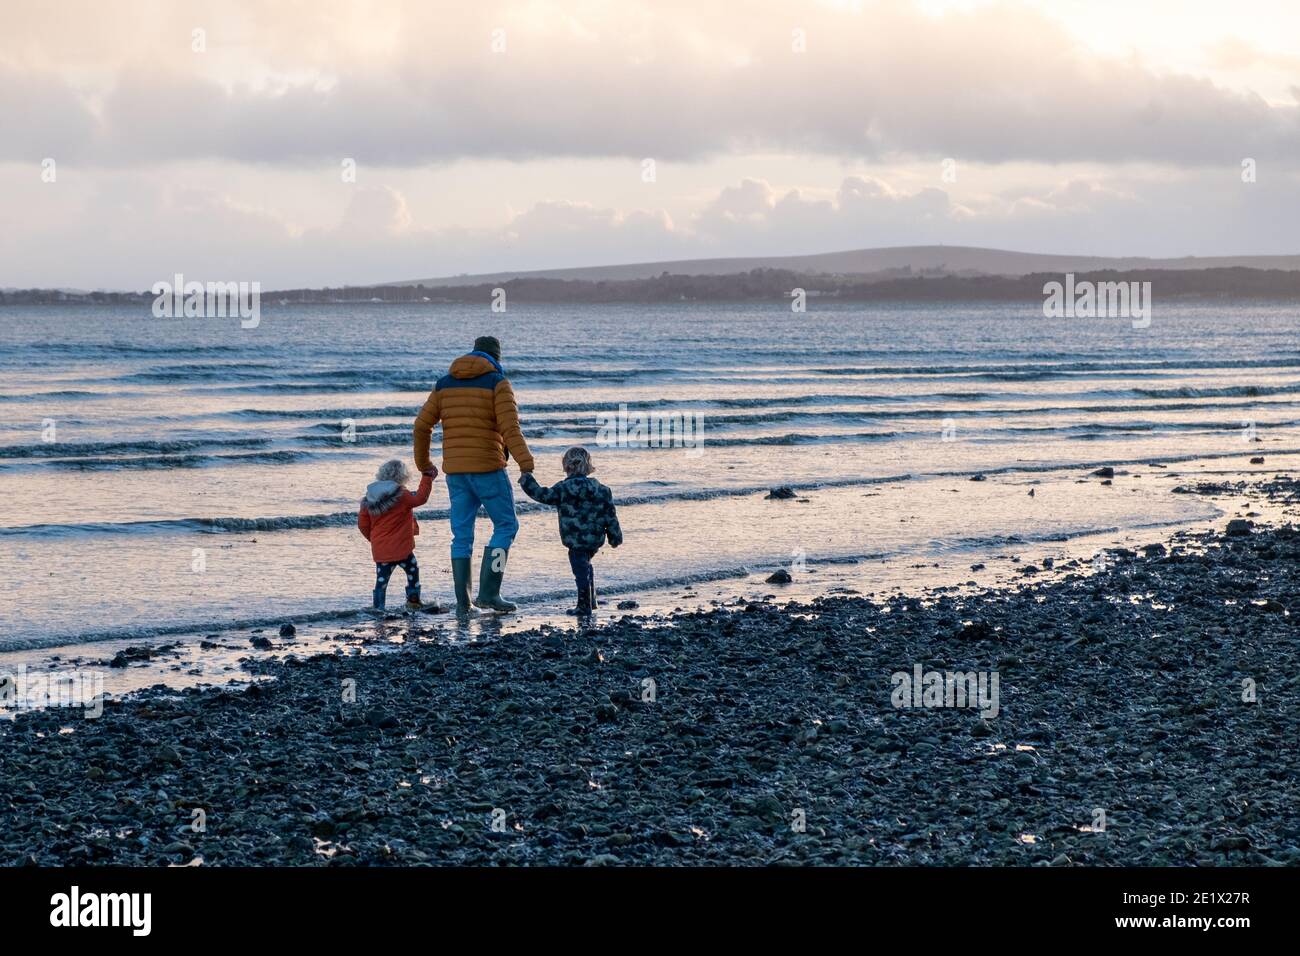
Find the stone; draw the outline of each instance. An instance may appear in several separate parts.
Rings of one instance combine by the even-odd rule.
[[[995,632],[991,625],[984,621],[977,620],[966,623],[956,635],[961,640],[988,640],[995,636]]]
[[[392,729],[399,726],[399,722],[398,718],[391,714],[380,709],[373,709],[367,714],[366,723],[373,727],[380,729]]]

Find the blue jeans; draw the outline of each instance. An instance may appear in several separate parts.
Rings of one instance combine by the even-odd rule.
[[[488,547],[509,549],[520,527],[515,512],[512,486],[505,468],[494,472],[447,474],[445,478],[450,500],[450,519],[452,531],[451,558],[464,558],[473,556],[475,521],[480,505],[485,509],[493,525],[493,532]]]

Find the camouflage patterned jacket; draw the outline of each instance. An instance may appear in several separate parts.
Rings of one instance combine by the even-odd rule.
[[[603,545],[607,537],[612,546],[617,547],[622,543],[623,538],[610,489],[594,479],[584,476],[571,476],[551,487],[542,487],[529,472],[522,476],[522,488],[529,497],[541,503],[558,507],[560,536],[565,547],[594,551]]]

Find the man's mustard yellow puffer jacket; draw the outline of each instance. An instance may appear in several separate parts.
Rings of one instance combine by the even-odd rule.
[[[505,468],[507,447],[522,472],[533,472],[535,463],[520,429],[518,410],[512,387],[499,366],[486,352],[472,352],[456,359],[450,366],[449,374],[439,379],[416,420],[414,427],[414,459],[421,471],[430,469],[429,453],[432,428],[441,421],[443,434],[443,472],[447,474],[491,472]]]

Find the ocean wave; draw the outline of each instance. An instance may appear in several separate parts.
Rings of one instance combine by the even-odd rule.
[[[160,519],[117,522],[53,523],[0,528],[0,536],[50,536],[96,534],[114,535],[148,533],[247,533],[313,529],[350,526],[356,522],[358,513],[354,511],[292,516],[242,518],[232,517]],[[423,511],[420,517],[429,517]]]
[[[726,400],[711,402],[672,399],[629,403],[630,410],[695,410],[704,415],[705,424],[770,424],[799,420],[846,420],[939,419],[950,416],[964,418],[1081,413],[1116,414],[1115,401],[1124,397],[1123,393],[1107,392],[1099,394],[1096,404],[1036,404],[1008,407],[965,405],[959,409],[944,407],[845,409],[836,406],[860,404],[856,396],[800,396]],[[248,409],[216,413],[215,417],[245,419],[282,419],[286,421],[317,419],[307,429],[323,433],[340,432],[342,421],[352,420],[358,433],[381,433],[410,425],[418,410],[413,406],[352,407],[333,409]],[[520,410],[526,424],[532,415],[539,427],[596,425],[596,415],[613,409],[584,402],[524,405]],[[1227,409],[1243,407],[1251,403],[1198,401],[1190,399],[1180,402],[1146,403],[1133,407],[1132,411],[1166,411]],[[1006,402],[1025,396],[990,393],[962,393],[967,400],[983,397]],[[365,419],[399,418],[403,423],[366,423]],[[837,398],[824,410],[815,407],[818,399]],[[1300,402],[1281,401],[1267,403],[1267,407],[1289,407]],[[909,400],[925,400],[934,396],[905,396]],[[725,407],[728,411],[714,412],[710,406]]]
[[[1007,426],[999,427],[994,434],[1058,434],[1084,437],[1099,435],[1145,434],[1167,432],[1242,433],[1242,422],[1238,419],[1222,421],[1183,421],[1171,422],[1138,420],[1123,422],[1093,422],[1071,425]],[[1296,421],[1257,422],[1257,427],[1270,428],[1282,428],[1295,426]]]
[[[211,381],[258,381],[285,377],[281,367],[271,363],[264,364],[265,371],[258,371],[255,363],[251,365],[241,362],[228,365],[212,365],[173,367],[160,369],[152,369],[118,375],[104,381],[134,384],[166,384]]]
[[[284,464],[314,457],[314,453],[306,451],[279,450],[239,454],[198,454],[127,457],[90,457],[63,459],[34,459],[20,463],[0,463],[0,470],[13,470],[26,467],[36,467],[78,471],[151,470],[205,467],[220,464]]]
[[[1149,389],[1135,388],[1130,390],[1136,395],[1151,398],[1209,398],[1232,397],[1264,397],[1274,395],[1300,393],[1300,383],[1282,385],[1252,385],[1215,387],[1185,386],[1161,389]]]
[[[41,536],[77,534],[200,533],[261,533],[351,526],[357,521],[357,512],[354,506],[352,510],[312,514],[260,517],[193,517],[117,522],[94,522],[79,524],[38,524],[0,528],[0,536]],[[751,485],[737,488],[705,488],[683,489],[654,494],[616,496],[618,507],[660,504],[675,501],[701,501],[729,497],[743,497],[768,492],[769,485]],[[796,490],[859,486],[871,486],[909,480],[911,476],[907,474],[880,478],[846,478],[789,485]],[[449,519],[448,508],[424,508],[415,512],[419,520],[437,521]],[[552,511],[551,507],[522,500],[516,504],[516,513],[523,514]]]
[[[764,435],[748,437],[722,438],[706,437],[703,443],[705,447],[773,446],[830,443],[849,441],[879,441],[897,437],[898,433],[893,431],[880,432],[828,433],[821,434],[791,433],[779,435]]]
[[[271,440],[266,438],[219,438],[207,439],[198,438],[156,441],[142,440],[132,441],[79,443],[61,442],[0,446],[0,459],[53,458],[80,458],[84,457],[134,453],[151,453],[171,455],[200,448],[241,447],[265,447]]]
[[[959,364],[895,366],[890,365],[811,367],[805,371],[828,375],[876,375],[925,376],[930,375],[1023,373],[1031,377],[1042,374],[1068,374],[1086,372],[1109,374],[1120,372],[1150,371],[1174,373],[1190,370],[1283,369],[1300,368],[1300,356],[1250,359],[1204,359],[1152,360],[1130,359],[1099,361],[1049,361],[1027,366],[1023,362],[1034,360],[1035,356],[1007,355],[1007,363]]]
[[[227,354],[234,355],[257,351],[257,346],[247,345],[171,346],[152,343],[138,345],[129,343],[111,342],[84,342],[41,341],[24,343],[19,348],[36,352],[78,356],[85,355],[93,356],[98,355],[126,356],[139,355],[155,357],[162,355],[187,355],[198,356]]]
[[[347,419],[407,416],[413,422],[419,411],[419,403],[399,405],[313,409],[267,409],[249,408],[215,413],[218,417],[243,419],[322,419],[340,422]]]
[[[704,429],[702,445],[719,448],[864,443],[923,437],[941,422],[951,421],[963,430],[963,438],[986,441],[1030,435],[1092,440],[1100,437],[1162,433],[1238,432],[1244,414],[1263,428],[1290,428],[1298,424],[1294,418],[1260,417],[1269,409],[1293,409],[1299,402],[1237,403],[1188,399],[1183,401],[1135,405],[1120,413],[1112,403],[1018,407],[932,407],[913,409],[790,409],[714,414],[701,412]],[[196,468],[231,463],[289,464],[319,453],[408,448],[413,440],[409,423],[356,423],[345,433],[340,419],[313,423],[298,433],[251,437],[224,435],[178,439],[0,445],[0,471],[23,467],[48,467],[71,470]],[[525,419],[524,435],[539,451],[557,443],[592,440],[599,425],[594,409],[588,415]],[[1236,417],[1159,420],[1143,416],[1155,413],[1210,412],[1237,408]],[[835,426],[912,423],[918,424],[912,429],[837,430]],[[770,431],[782,425],[812,425],[811,430]],[[1059,418],[1070,414],[1099,420],[1061,423]],[[1014,423],[1049,418],[1047,424]],[[243,449],[258,449],[256,453],[230,454]]]
[[[290,382],[278,381],[231,385],[202,385],[184,389],[188,393],[217,395],[222,394],[334,394],[371,391],[427,393],[434,383],[430,380],[403,378],[395,378],[382,381],[350,381]]]
[[[96,391],[80,389],[65,389],[60,390],[26,393],[18,393],[0,394],[0,401],[13,403],[74,399],[96,398],[113,400],[123,397],[129,397],[138,393],[114,391]]]
[[[1019,409],[981,408],[980,403],[991,402],[1035,401],[1035,395],[1021,392],[971,391],[904,394],[857,393],[825,393],[782,396],[714,397],[706,399],[668,398],[626,401],[629,411],[700,411],[708,420],[729,421],[727,410],[778,410],[771,420],[781,420],[776,416],[803,414],[853,415],[871,418],[917,417],[943,417],[954,414],[1041,414],[1074,411],[1116,413],[1116,400],[1182,397],[1185,403],[1135,406],[1144,410],[1174,410],[1182,408],[1230,408],[1240,404],[1192,403],[1196,398],[1215,397],[1210,390],[1192,389],[1188,395],[1162,395],[1166,390],[1105,389],[1049,396],[1054,399],[1095,396],[1096,404],[1031,404]],[[211,417],[236,419],[317,420],[312,428],[334,428],[345,420],[359,422],[368,419],[395,418],[413,422],[419,410],[419,401],[410,404],[306,409],[280,409],[246,408],[212,413]],[[616,412],[619,402],[597,404],[588,400],[579,402],[522,402],[519,409],[526,423],[530,415],[575,415],[570,421],[579,421],[578,414],[594,422],[597,413]],[[1270,397],[1270,386],[1251,386],[1239,396],[1230,387],[1222,397]],[[924,402],[961,402],[961,410],[940,407],[898,409],[891,406]],[[831,409],[846,405],[881,405],[869,412],[833,411],[802,411],[824,405]],[[1300,392],[1300,386],[1279,387],[1274,394],[1283,395]],[[723,409],[723,414],[713,415],[712,409]]]
[[[45,536],[65,534],[202,533],[276,532],[350,526],[357,518],[354,510],[314,514],[261,517],[197,517],[121,522],[99,522],[80,524],[39,524],[0,528],[0,536]],[[784,483],[798,493],[814,492],[818,490],[873,486],[911,481],[920,477],[939,479],[966,478],[975,474],[996,475],[1088,472],[1103,465],[1132,466],[1179,463],[1188,461],[1239,458],[1242,451],[1213,453],[1201,452],[1130,459],[1080,460],[1069,462],[1017,463],[998,467],[898,474],[866,478],[852,477]],[[615,496],[619,507],[666,504],[675,501],[700,501],[765,494],[770,490],[770,483],[726,488],[686,488],[648,494]],[[439,521],[449,518],[448,508],[420,509],[416,514],[420,520]],[[515,510],[521,514],[550,511],[549,507],[529,502],[518,502]],[[1300,454],[1300,447],[1269,448],[1269,455]]]
[[[1175,375],[1193,371],[1220,370],[1285,370],[1300,367],[1300,358],[1281,356],[1255,359],[1036,361],[1026,365],[1027,357],[1009,353],[1004,362],[893,365],[799,366],[794,356],[775,351],[768,358],[781,364],[771,369],[711,365],[607,367],[567,367],[523,365],[507,367],[508,376],[518,381],[537,385],[626,384],[644,380],[671,379],[681,382],[727,380],[737,382],[781,381],[795,384],[830,377],[877,378],[948,378],[965,381],[1021,382],[1122,375],[1132,378]],[[279,362],[186,362],[127,372],[105,381],[129,384],[184,385],[187,391],[211,394],[336,394],[367,391],[428,392],[442,370],[419,365],[408,369],[391,363],[366,367],[325,365],[309,368]],[[85,398],[96,393],[70,391],[66,393],[42,393],[41,397]],[[763,370],[764,377],[753,376]]]

